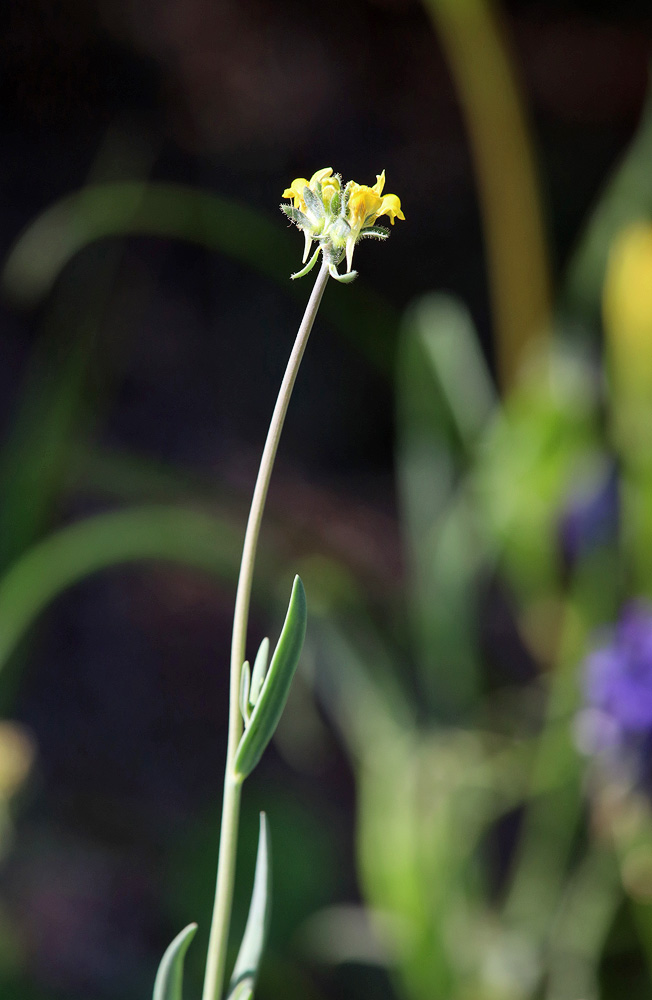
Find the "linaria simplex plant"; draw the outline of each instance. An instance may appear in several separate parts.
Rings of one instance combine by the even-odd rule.
[[[263,639],[251,668],[244,655],[255,557],[266,497],[280,437],[296,377],[329,276],[343,283],[353,280],[357,273],[351,269],[354,246],[364,237],[386,239],[390,231],[374,224],[380,216],[405,219],[398,196],[383,193],[385,178],[383,170],[372,187],[351,181],[342,187],[341,177],[326,167],[314,173],[310,180],[296,178],[282,196],[293,200],[293,206],[281,205],[281,209],[305,234],[304,264],[314,241],[319,245],[305,268],[291,276],[300,278],[314,267],[321,251],[322,262],[288,362],[271,419],[256,480],[244,540],[235,601],[230,668],[229,725],[216,889],[202,1000],[219,1000],[223,990],[235,875],[238,828],[242,783],[257,765],[278,724],[300,656],[306,630],[307,612],[305,592],[299,576],[295,577],[286,618],[274,654],[269,661],[269,639]],[[270,909],[270,838],[265,814],[261,812],[259,842],[249,916],[227,992],[227,1000],[251,1000],[265,941]],[[154,1000],[181,1000],[184,956],[198,925],[190,924],[175,938],[162,957],[154,987]],[[341,276],[336,267],[346,258],[347,273]]]

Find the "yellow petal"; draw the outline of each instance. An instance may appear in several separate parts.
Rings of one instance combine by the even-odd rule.
[[[336,175],[331,177],[327,177],[322,183],[322,197],[325,205],[329,206],[332,199],[333,195],[340,192],[341,188],[340,180],[339,176]]]
[[[383,190],[385,182],[385,170],[383,170],[380,175],[376,175],[376,183],[373,187],[373,191],[380,196]]]
[[[332,170],[331,166],[326,168],[322,168],[313,174],[310,180],[309,186],[314,190],[317,183],[324,180],[324,179],[332,174]]]
[[[375,219],[383,201],[374,190],[365,185],[354,184],[348,203],[348,220],[354,232],[358,232],[365,225],[370,225]]]
[[[379,208],[377,212],[377,217],[384,215],[388,215],[393,226],[395,217],[401,220],[405,220],[404,214],[401,208],[401,204],[400,200],[396,195],[388,194],[383,197]]]
[[[283,192],[283,198],[293,198],[294,202],[294,207],[303,211],[306,210],[305,202],[303,198],[303,191],[306,186],[310,186],[308,180],[304,178],[297,178],[292,181],[292,185]]]

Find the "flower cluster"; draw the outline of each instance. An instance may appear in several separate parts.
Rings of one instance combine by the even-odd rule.
[[[387,228],[375,225],[377,218],[387,215],[393,226],[395,218],[404,219],[399,197],[390,193],[383,195],[385,172],[377,176],[376,184],[371,187],[350,180],[343,188],[341,178],[328,167],[316,171],[310,179],[296,178],[282,196],[293,200],[293,206],[281,205],[281,210],[303,231],[305,239],[304,262],[308,259],[313,241],[317,241],[318,246],[306,267],[292,276],[297,279],[312,269],[321,251],[333,277],[340,281],[350,281],[357,275],[351,268],[354,248],[358,240],[367,237],[386,239],[390,232]],[[347,273],[341,276],[336,267],[345,259],[347,263]]]
[[[641,604],[631,604],[625,610],[607,642],[593,652],[586,661],[584,684],[585,708],[580,717],[580,743],[583,750],[597,755],[637,785],[649,786],[652,775],[650,752],[652,748],[652,608]]]

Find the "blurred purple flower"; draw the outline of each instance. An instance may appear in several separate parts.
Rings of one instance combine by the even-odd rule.
[[[618,475],[616,465],[612,464],[602,479],[589,490],[583,489],[578,491],[571,497],[562,514],[559,524],[559,541],[564,565],[569,568],[593,550],[614,541],[617,536],[620,512],[620,505]]]
[[[652,722],[652,607],[638,603],[626,607],[606,643],[598,648],[587,658],[584,677],[584,708],[578,720],[578,736],[581,749],[588,753],[597,754],[636,783],[648,785],[651,776]]]

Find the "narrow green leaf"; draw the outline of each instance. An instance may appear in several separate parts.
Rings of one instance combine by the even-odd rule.
[[[333,278],[341,283],[345,283],[346,284],[354,281],[358,274],[358,272],[354,270],[344,274],[340,274],[337,270],[335,265],[331,264],[329,267],[329,273]]]
[[[420,651],[417,661],[422,693],[439,719],[454,718],[468,710],[478,696],[480,672],[477,620],[478,572],[486,551],[485,527],[478,513],[476,474],[479,444],[496,411],[496,397],[471,317],[458,301],[446,295],[430,294],[418,300],[407,313],[401,336],[397,374],[397,466],[399,495],[411,576],[410,618],[414,641]]]
[[[250,694],[251,672],[249,661],[245,661],[243,665],[241,673],[240,696],[239,701],[241,714],[246,724],[249,718],[249,702]]]
[[[197,930],[197,924],[191,923],[176,936],[165,952],[159,966],[155,981],[153,993],[153,1000],[182,1000],[182,989],[183,967],[186,951]]]
[[[320,251],[321,247],[319,245],[316,250],[306,266],[301,270],[290,275],[291,280],[296,280],[296,279],[304,276],[311,271],[317,261]]]
[[[307,611],[305,592],[301,579],[296,575],[284,625],[258,699],[250,718],[249,724],[240,741],[235,762],[235,773],[242,778],[246,777],[258,763],[276,728],[286,703],[290,687],[299,659],[306,631]]]
[[[271,909],[271,845],[269,829],[265,812],[261,812],[259,839],[253,889],[247,923],[231,979],[227,1000],[244,1000],[253,996],[258,971],[266,941]]]
[[[390,234],[390,230],[385,227],[370,225],[362,230],[358,237],[360,239],[367,237],[372,237],[383,240],[388,238]]]
[[[257,703],[267,670],[269,659],[269,640],[266,636],[261,643],[255,659],[251,680],[249,695],[249,704],[253,708]]]
[[[242,983],[237,986],[233,993],[229,995],[228,1000],[252,1000],[254,993],[250,986],[246,983]]]

